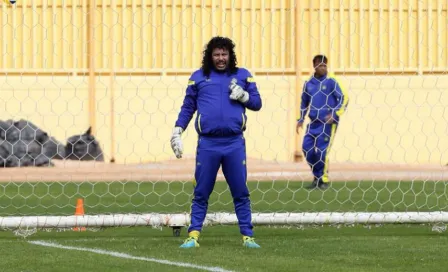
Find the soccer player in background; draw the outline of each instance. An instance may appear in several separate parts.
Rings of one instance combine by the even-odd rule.
[[[328,60],[326,56],[322,55],[318,55],[313,58],[314,74],[309,80],[304,83],[301,99],[301,105],[300,114],[297,121],[296,128],[297,134],[303,126],[304,120],[309,109],[309,114],[310,122],[307,126],[303,142],[302,148],[307,162],[311,168],[314,178],[313,183],[307,188],[312,189],[316,188],[325,189],[329,187],[328,170],[328,156],[340,119],[346,108],[349,100],[347,93],[334,76],[328,75],[327,64]]]
[[[189,236],[181,246],[181,248],[199,247],[198,239],[206,216],[209,197],[213,190],[220,165],[230,189],[241,234],[243,235],[243,246],[256,249],[260,246],[253,240],[253,231],[249,193],[246,183],[247,176],[245,139],[243,135],[247,124],[246,110],[259,111],[263,105],[255,82],[250,72],[246,69],[237,67],[237,61],[233,41],[228,38],[218,36],[211,39],[207,45],[203,53],[202,67],[193,73],[189,79],[185,97],[172,134],[171,146],[177,158],[182,158],[183,147],[181,137],[196,111],[195,129],[198,134],[196,157],[194,197],[192,201],[191,212],[191,223],[188,229]]]

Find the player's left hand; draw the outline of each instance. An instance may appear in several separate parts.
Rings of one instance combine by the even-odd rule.
[[[325,118],[326,123],[328,124],[332,124],[336,122],[336,121],[331,114],[328,114]]]
[[[230,99],[239,101],[243,103],[246,103],[249,99],[249,94],[241,87],[237,84],[236,85],[236,80],[232,80],[231,84],[229,85],[230,91],[231,89]]]

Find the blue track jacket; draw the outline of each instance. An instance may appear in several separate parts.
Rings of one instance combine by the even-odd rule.
[[[201,69],[194,72],[189,79],[185,97],[179,114],[175,126],[181,127],[185,131],[191,120],[197,110],[195,125],[196,130],[199,135],[210,136],[218,136],[223,137],[242,134],[245,130],[247,121],[246,108],[255,111],[261,110],[262,105],[261,98],[253,78],[249,71],[243,68],[239,68],[235,74],[230,74],[213,70],[208,78],[204,76]],[[238,101],[231,100],[229,97],[231,92],[229,86],[232,78],[237,78],[237,84],[249,93],[249,100],[244,104]]]
[[[298,122],[303,122],[309,108],[309,117],[311,121],[311,124],[325,123],[325,117],[330,114],[339,123],[339,118],[344,112],[347,106],[349,98],[347,93],[343,87],[339,83],[334,76],[328,76],[326,75],[319,78],[313,77],[304,84],[301,100],[301,107],[300,114],[297,119]]]

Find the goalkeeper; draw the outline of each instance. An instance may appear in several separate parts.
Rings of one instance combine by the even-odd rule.
[[[315,71],[314,75],[304,84],[301,99],[301,108],[296,127],[297,133],[303,126],[305,116],[309,110],[310,123],[307,127],[302,146],[305,157],[314,175],[314,180],[308,189],[318,188],[325,189],[329,186],[328,171],[328,154],[335,136],[340,117],[344,112],[347,106],[349,98],[345,90],[333,76],[329,76],[327,70],[327,57],[323,55],[318,55],[313,58],[313,64]]]
[[[243,236],[243,246],[253,248],[259,248],[253,238],[253,227],[251,221],[251,211],[249,193],[246,183],[247,176],[246,161],[245,139],[243,135],[247,124],[246,109],[258,111],[262,108],[262,102],[256,84],[252,76],[248,70],[236,67],[237,61],[234,49],[235,45],[232,40],[222,37],[214,37],[208,43],[203,53],[202,67],[193,73],[189,79],[185,97],[171,137],[171,146],[177,158],[181,158],[183,150],[181,135],[186,129],[193,115],[197,111],[195,126],[198,136],[196,156],[194,197],[191,208],[191,223],[188,229],[189,237],[181,246],[182,248],[199,247],[198,240],[207,212],[209,197],[213,190],[218,171],[221,166],[232,195],[240,232]]]

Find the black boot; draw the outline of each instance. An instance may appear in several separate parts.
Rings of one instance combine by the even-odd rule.
[[[310,185],[306,186],[306,189],[314,189],[318,188],[319,184],[319,180],[316,178],[315,177],[313,181]]]
[[[315,178],[314,178],[313,182],[305,188],[310,189],[316,189],[318,188],[323,190],[327,189],[330,185],[329,182],[324,183],[321,179]]]
[[[318,188],[324,190],[328,188],[329,188],[330,185],[329,182],[326,182],[326,183],[320,180],[318,183]]]

